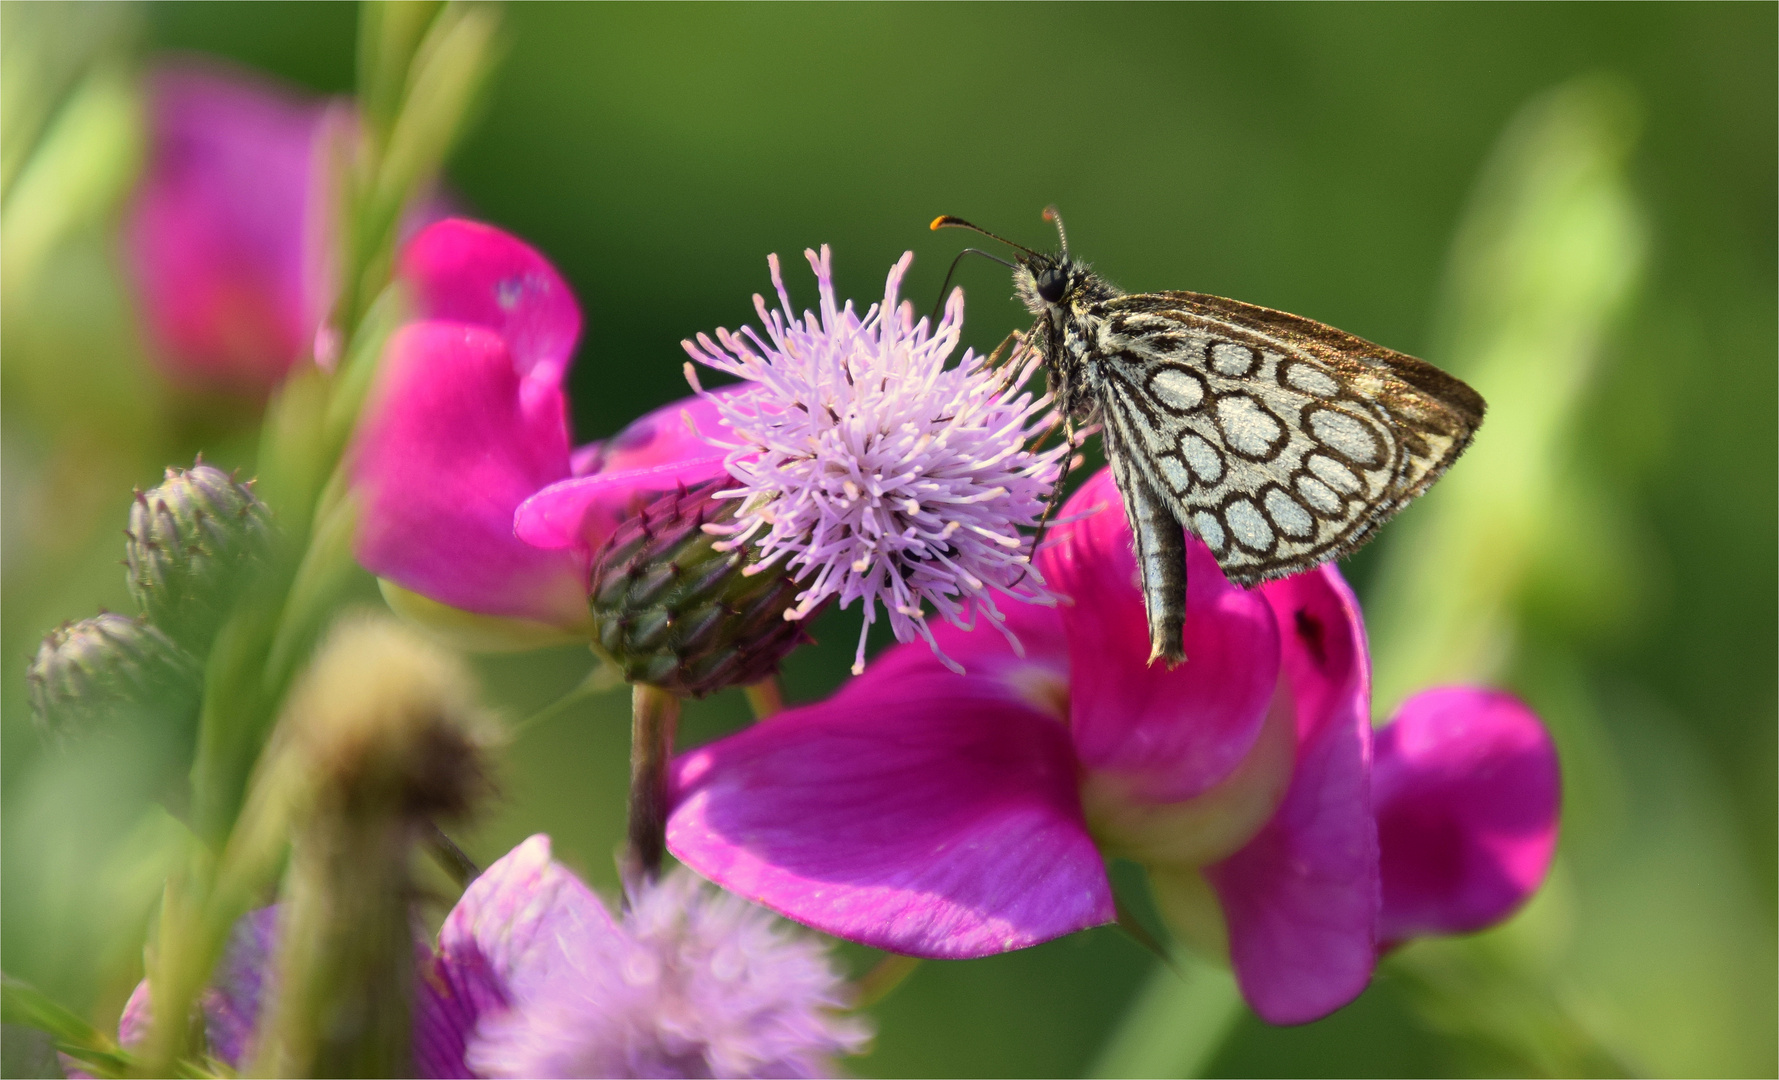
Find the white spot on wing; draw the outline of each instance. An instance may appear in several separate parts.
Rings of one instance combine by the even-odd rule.
[[[1332,458],[1319,454],[1311,454],[1306,464],[1318,478],[1336,491],[1349,495],[1359,494],[1362,487],[1360,480],[1348,467]]]
[[[1199,407],[1202,403],[1205,391],[1202,382],[1195,376],[1177,368],[1165,367],[1155,373],[1149,380],[1149,389],[1163,405],[1173,411],[1179,412],[1190,411]]]
[[[1213,370],[1222,375],[1233,378],[1244,377],[1252,371],[1256,360],[1255,353],[1247,347],[1227,342],[1218,342],[1210,349],[1210,364]]]
[[[1245,499],[1239,499],[1230,503],[1225,510],[1225,519],[1236,542],[1242,547],[1259,552],[1269,551],[1273,545],[1274,535],[1269,524],[1258,508]]]
[[[1331,376],[1309,364],[1294,361],[1286,370],[1286,380],[1287,384],[1303,392],[1322,397],[1333,396],[1339,392],[1339,384]]]
[[[1268,491],[1264,499],[1264,507],[1272,522],[1280,532],[1293,537],[1307,537],[1313,532],[1314,522],[1308,511],[1282,489],[1274,488]]]
[[[1197,434],[1188,432],[1181,439],[1180,448],[1186,462],[1205,485],[1215,485],[1221,481],[1224,473],[1224,464],[1221,454],[1206,440]]]
[[[1320,407],[1309,415],[1309,425],[1316,438],[1328,447],[1361,464],[1377,464],[1381,459],[1381,442],[1369,424],[1349,414]]]
[[[1312,476],[1299,476],[1296,482],[1297,493],[1315,510],[1328,515],[1339,514],[1343,505],[1343,499],[1321,481]]]
[[[1191,479],[1185,464],[1176,456],[1169,454],[1158,455],[1156,459],[1169,486],[1176,492],[1184,492],[1190,487]]]
[[[1214,514],[1204,511],[1193,514],[1193,531],[1216,553],[1220,554],[1225,550],[1226,538],[1222,525]]]
[[[1219,398],[1216,411],[1227,444],[1238,452],[1254,457],[1264,457],[1270,454],[1284,433],[1283,425],[1252,398],[1239,394]]]

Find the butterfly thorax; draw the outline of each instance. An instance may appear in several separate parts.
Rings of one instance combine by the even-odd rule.
[[[1017,296],[1038,320],[1031,334],[1044,359],[1060,409],[1079,422],[1093,421],[1100,398],[1095,373],[1089,361],[1103,320],[1094,310],[1106,301],[1125,294],[1092,271],[1086,264],[1061,256],[1036,255],[1023,259],[1013,274]]]

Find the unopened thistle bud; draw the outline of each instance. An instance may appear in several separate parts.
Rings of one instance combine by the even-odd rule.
[[[95,617],[59,627],[46,636],[27,671],[27,688],[37,723],[46,736],[59,742],[126,721],[188,730],[196,716],[201,687],[201,671],[196,661],[147,620],[104,612]]]
[[[461,662],[392,620],[350,616],[334,630],[289,699],[273,749],[266,790],[286,792],[293,824],[272,1006],[255,1056],[258,1075],[414,1075],[410,1040],[415,950],[413,904],[420,892],[410,875],[414,849],[432,830],[434,819],[463,818],[489,788],[488,753],[496,737],[493,722],[476,704],[473,679]]]
[[[771,674],[785,655],[805,637],[801,622],[786,620],[800,590],[780,564],[761,566],[749,545],[727,542],[708,527],[720,529],[733,521],[739,501],[715,497],[727,481],[716,481],[652,501],[641,513],[621,524],[595,558],[590,600],[598,644],[631,681],[660,687],[681,695],[699,697],[731,685],[753,683]]]
[[[148,618],[193,655],[204,656],[244,584],[264,558],[274,529],[266,506],[255,497],[249,484],[201,461],[189,470],[167,469],[165,482],[148,492],[138,492],[131,510],[126,555],[129,589]]]

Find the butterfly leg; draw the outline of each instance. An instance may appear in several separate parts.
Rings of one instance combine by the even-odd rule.
[[[1185,661],[1183,642],[1186,596],[1186,571],[1184,530],[1165,501],[1129,462],[1127,454],[1114,451],[1108,454],[1133,534],[1151,641],[1150,664],[1159,658],[1166,660],[1171,667]],[[1111,438],[1110,428],[1101,437]]]
[[[1063,465],[1039,519],[1029,549],[1028,562],[1034,560],[1047,532],[1048,526],[1055,511],[1062,501],[1066,482],[1075,465],[1074,449],[1077,437],[1072,420],[1065,418],[1061,421],[1067,442],[1071,449],[1070,455],[1064,459]],[[1057,424],[1053,423],[1037,441],[1040,445],[1055,429]],[[1024,578],[1026,572],[1022,571],[1009,588],[1018,585]]]

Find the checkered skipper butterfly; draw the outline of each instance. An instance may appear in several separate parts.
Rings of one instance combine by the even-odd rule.
[[[1308,569],[1356,549],[1383,522],[1430,487],[1469,445],[1486,405],[1473,389],[1427,363],[1303,317],[1192,291],[1125,294],[1070,256],[1060,217],[1052,206],[1043,215],[1057,226],[1061,251],[1056,256],[1032,251],[955,217],[941,216],[930,227],[968,227],[1020,251],[1011,265],[1016,292],[1036,319],[1029,339],[1040,352],[1058,404],[1069,424],[1101,422],[1105,452],[1134,532],[1154,658],[1182,661],[1185,599],[1184,530],[1207,544],[1230,580],[1246,587]]]

